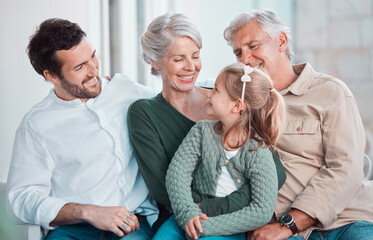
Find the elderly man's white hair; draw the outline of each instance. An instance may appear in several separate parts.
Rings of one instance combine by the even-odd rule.
[[[228,45],[232,46],[232,35],[248,22],[253,19],[254,19],[259,23],[263,30],[265,32],[269,35],[271,39],[276,38],[282,31],[286,34],[288,41],[288,45],[286,51],[288,58],[291,59],[294,55],[291,43],[291,31],[275,13],[269,10],[251,10],[241,14],[236,17],[224,31],[224,37],[228,43]]]

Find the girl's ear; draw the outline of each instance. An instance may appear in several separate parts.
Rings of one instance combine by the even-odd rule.
[[[237,113],[239,114],[241,110],[245,109],[244,108],[244,105],[242,99],[237,99],[235,102],[235,104],[232,110],[232,113]]]

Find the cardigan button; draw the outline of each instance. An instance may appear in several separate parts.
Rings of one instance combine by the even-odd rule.
[[[237,183],[240,183],[241,181],[241,179],[237,179]]]
[[[228,164],[229,162],[228,158],[226,161],[225,159],[225,164]]]
[[[299,132],[301,129],[300,127],[296,127],[298,128],[295,130]]]

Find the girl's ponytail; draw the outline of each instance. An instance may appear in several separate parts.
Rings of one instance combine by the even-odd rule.
[[[253,137],[258,141],[264,141],[265,145],[274,148],[283,128],[285,117],[285,104],[283,98],[278,91],[273,88],[270,90],[269,97],[267,101],[262,108],[257,109],[252,112],[252,117],[251,126],[255,131],[257,136]]]
[[[232,100],[242,99],[244,107],[240,121],[235,124],[227,134],[228,136],[234,130],[235,133],[240,132],[239,140],[236,145],[242,145],[242,139],[255,139],[259,144],[258,148],[263,147],[267,147],[274,148],[283,127],[285,115],[285,104],[282,97],[273,87],[272,81],[266,73],[258,69],[253,69],[241,63],[236,63],[225,67],[221,73],[225,80],[225,87]],[[218,123],[215,127],[215,129],[218,133],[222,131],[221,124]]]

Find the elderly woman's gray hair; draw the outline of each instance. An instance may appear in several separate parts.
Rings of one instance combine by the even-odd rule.
[[[243,26],[248,22],[254,18],[261,26],[264,32],[266,32],[270,37],[272,39],[278,36],[282,31],[286,34],[288,41],[288,45],[286,51],[288,58],[291,59],[294,55],[291,43],[291,31],[275,13],[269,10],[250,10],[252,11],[245,12],[237,16],[224,31],[224,37],[230,46],[232,46],[232,35]]]
[[[182,14],[173,14],[167,13],[156,18],[152,21],[148,27],[146,32],[141,36],[141,42],[142,56],[146,63],[150,64],[152,68],[151,74],[155,75],[159,75],[159,71],[154,68],[151,63],[151,60],[155,62],[159,62],[166,56],[173,41],[178,37],[189,37],[196,43],[199,48],[202,48],[202,39],[200,34],[196,26],[191,22],[189,18]]]

